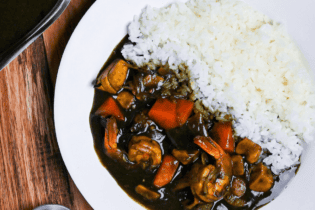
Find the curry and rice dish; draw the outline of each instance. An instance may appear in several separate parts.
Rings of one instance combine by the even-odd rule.
[[[96,78],[94,101],[90,117],[90,122],[94,140],[95,149],[102,163],[120,186],[128,195],[149,209],[210,209],[214,210],[235,209],[258,209],[275,199],[297,172],[304,142],[309,142],[313,139],[315,102],[314,95],[314,83],[302,62],[298,50],[279,25],[241,2],[232,0],[198,0],[185,3],[177,3],[161,9],[146,8],[128,27],[128,34],[117,47]]]
[[[193,101],[189,99],[190,91],[185,81],[178,81],[179,85],[170,86],[172,80],[177,80],[174,75],[165,67],[160,67],[156,72],[135,68],[122,59],[116,59],[100,75],[96,87],[95,104],[90,121],[95,139],[95,148],[102,162],[113,176],[121,187],[133,198],[151,209],[212,209],[224,206],[230,209],[237,207],[243,207],[243,209],[253,209],[271,201],[282,189],[289,180],[280,178],[282,174],[291,176],[295,175],[296,166],[276,176],[271,171],[261,160],[268,155],[268,151],[263,151],[259,145],[246,138],[241,138],[234,135],[230,116],[226,116],[226,120],[218,120],[211,114],[205,115],[195,106]]]

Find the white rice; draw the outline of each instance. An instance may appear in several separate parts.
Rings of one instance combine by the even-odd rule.
[[[302,62],[301,54],[281,24],[276,23],[265,15],[256,11],[243,2],[235,0],[192,0],[185,3],[175,3],[160,9],[148,7],[143,10],[140,16],[136,16],[128,28],[129,38],[135,45],[125,45],[122,51],[124,57],[141,66],[148,62],[153,62],[153,67],[168,63],[175,72],[184,63],[187,67],[191,86],[197,99],[212,112],[217,111],[230,114],[236,119],[233,123],[237,136],[247,137],[273,153],[263,161],[270,166],[276,175],[280,171],[298,163],[302,150],[302,140],[309,142],[314,139],[315,111],[314,83],[311,74]]]

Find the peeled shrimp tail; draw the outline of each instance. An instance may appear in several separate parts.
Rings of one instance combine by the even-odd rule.
[[[216,165],[214,166],[210,165],[203,167],[199,169],[199,178],[191,185],[191,189],[194,195],[198,197],[202,200],[206,202],[213,202],[221,199],[226,191],[226,189],[230,183],[232,176],[232,165],[230,156],[226,153],[223,150],[220,146],[209,137],[198,136],[194,138],[194,143],[201,147],[205,151],[216,159]]]

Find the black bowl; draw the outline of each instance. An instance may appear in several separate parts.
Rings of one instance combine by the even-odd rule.
[[[0,71],[9,63],[23,51],[43,33],[62,13],[66,8],[70,2],[70,0],[55,0],[47,1],[43,0],[31,1],[20,0],[16,1],[6,0],[1,0],[0,5],[0,18],[1,22],[0,26]]]

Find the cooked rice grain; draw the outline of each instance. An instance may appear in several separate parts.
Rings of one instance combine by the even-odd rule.
[[[247,137],[270,151],[272,155],[263,160],[266,164],[271,165],[274,173],[297,163],[303,149],[301,138],[308,142],[314,140],[315,110],[314,83],[311,74],[302,61],[300,52],[287,33],[282,25],[275,22],[263,14],[256,11],[243,2],[234,0],[192,0],[185,3],[175,3],[161,9],[146,7],[142,12],[140,16],[136,16],[128,28],[129,38],[134,44],[125,45],[122,51],[124,57],[140,66],[150,62],[153,68],[157,66],[168,64],[175,72],[181,66],[187,66],[187,73],[190,77],[190,85],[195,95],[210,112],[230,113],[235,119],[233,125],[237,134],[242,137]]]

